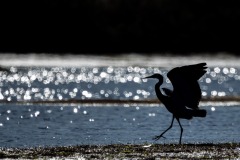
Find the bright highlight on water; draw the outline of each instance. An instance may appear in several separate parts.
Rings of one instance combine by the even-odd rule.
[[[158,73],[166,74],[167,70],[166,68],[130,66],[126,67],[96,67],[92,68],[88,67],[75,68],[55,67],[33,67],[29,68],[25,67],[17,68],[19,67],[10,67],[11,73],[7,74],[3,72],[0,73],[0,96],[0,100],[13,101],[37,101],[42,100],[46,101],[76,99],[131,99],[135,100],[146,99],[151,99],[155,97],[154,89],[153,87],[154,82],[146,80],[142,80],[141,78],[147,75]],[[202,91],[202,95],[205,97],[215,97],[236,96],[240,94],[240,90],[237,88],[240,78],[238,71],[238,68],[225,68],[215,67],[208,69],[206,74],[200,79],[200,83]],[[169,88],[173,88],[167,78],[164,87]]]

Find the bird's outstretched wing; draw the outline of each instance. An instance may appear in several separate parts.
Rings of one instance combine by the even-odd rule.
[[[206,72],[206,63],[200,63],[198,64],[190,65],[179,67],[177,67],[168,72],[167,76],[172,83],[174,89],[173,94],[173,96],[177,97],[177,100],[181,103],[188,107],[193,109],[197,109],[198,107],[199,102],[201,98],[201,90],[198,81]]]

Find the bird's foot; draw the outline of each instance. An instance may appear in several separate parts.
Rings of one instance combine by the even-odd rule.
[[[162,137],[166,139],[167,138],[162,135],[158,135],[160,136],[156,136],[152,139],[156,141],[158,140]]]

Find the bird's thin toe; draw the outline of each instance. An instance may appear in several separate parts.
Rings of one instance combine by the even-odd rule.
[[[163,136],[161,134],[160,136],[156,136],[152,139],[156,141],[158,140],[162,137],[163,138],[167,138]]]

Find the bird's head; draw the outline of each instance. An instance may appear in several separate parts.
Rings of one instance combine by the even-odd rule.
[[[157,79],[161,82],[163,82],[163,76],[159,74],[153,74],[153,75],[145,77],[146,78],[153,78]]]

